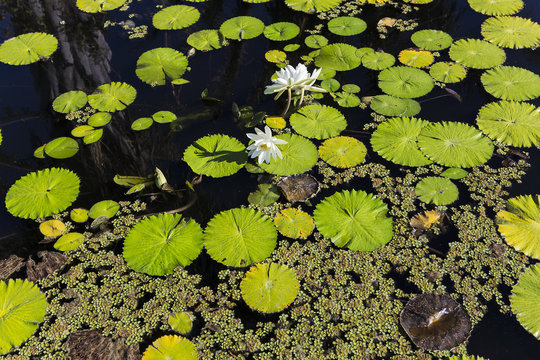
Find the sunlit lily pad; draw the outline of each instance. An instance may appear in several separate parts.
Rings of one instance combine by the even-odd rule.
[[[203,235],[202,230],[198,223],[179,214],[161,214],[144,219],[136,224],[127,235],[124,242],[123,255],[126,262],[133,270],[151,275],[170,275],[177,266],[187,266],[200,254],[203,244]]]
[[[240,286],[242,297],[248,306],[255,310],[265,313],[274,313],[282,310],[292,303],[297,296],[300,284],[293,270],[285,265],[275,263],[265,264],[255,264],[246,274],[245,278],[241,281]]]
[[[331,19],[327,24],[329,31],[337,35],[346,36],[350,36],[357,35],[361,33],[366,30],[367,26],[366,22],[356,17],[350,16],[342,16]]]
[[[507,210],[502,210],[497,213],[498,230],[504,237],[507,243],[527,255],[536,259],[540,259],[540,231],[537,230],[540,228],[540,195],[527,195],[508,199]]]
[[[169,111],[159,111],[155,113],[152,116],[153,121],[154,121],[158,123],[170,123],[176,120],[177,120],[177,115]]]
[[[148,346],[142,356],[142,360],[165,360],[169,359],[188,360],[198,360],[199,358],[195,345],[187,339],[176,335],[166,335],[161,337]]]
[[[236,139],[225,135],[217,134],[204,137],[197,140],[185,150],[183,158],[195,173],[215,177],[222,177],[231,175],[239,171],[245,164],[248,158],[246,148],[241,142]]]
[[[88,134],[83,137],[83,141],[86,145],[94,143],[98,141],[102,138],[103,134],[103,129],[95,129],[90,133]]]
[[[54,244],[54,248],[60,251],[70,251],[76,249],[79,245],[83,243],[85,238],[83,234],[75,232],[71,232],[61,236]]]
[[[434,60],[433,54],[430,51],[424,50],[408,49],[406,50],[402,50],[399,54],[399,60],[402,64],[413,67],[420,68],[426,67],[432,64]]]
[[[447,205],[457,200],[459,193],[458,188],[449,179],[441,177],[428,177],[423,179],[416,185],[415,192],[420,200],[426,203],[432,203],[438,205]]]
[[[318,49],[323,47],[327,45],[328,43],[328,39],[322,35],[314,34],[315,35],[310,35],[306,37],[304,41],[306,45],[307,46],[314,49]]]
[[[83,223],[87,221],[89,216],[88,215],[88,210],[81,208],[75,208],[70,211],[70,219],[75,222],[79,223]]]
[[[469,173],[469,172],[461,168],[448,168],[440,174],[442,176],[451,179],[460,179],[466,177]]]
[[[113,10],[122,6],[127,0],[77,0],[76,4],[79,9],[85,12],[90,13],[95,13]]]
[[[422,166],[430,164],[431,160],[424,156],[418,147],[417,140],[421,130],[428,122],[421,119],[405,117],[391,118],[385,122],[381,123],[373,133],[371,139],[371,143],[373,150],[386,159],[400,165],[413,166]]]
[[[53,220],[48,220],[41,223],[39,227],[40,231],[44,236],[49,237],[57,237],[63,234],[66,230],[66,226],[62,221],[55,219],[51,219]]]
[[[203,51],[208,51],[221,48],[223,41],[224,37],[218,30],[210,29],[205,29],[193,33],[189,35],[186,41],[189,45],[198,50]]]
[[[382,70],[390,67],[394,65],[395,61],[395,57],[393,55],[383,52],[374,52],[376,51],[367,53],[361,57],[362,61],[362,65],[367,68],[373,70]]]
[[[540,307],[538,306],[540,303],[540,264],[536,264],[531,266],[521,275],[517,284],[513,287],[510,301],[513,312],[522,326],[530,332],[535,337],[540,340]]]
[[[180,52],[174,49],[162,47],[163,48],[156,48],[145,52],[138,58],[137,62],[136,75],[144,82],[153,86],[158,85],[165,85],[167,80],[171,81],[180,78],[186,71],[188,64],[187,58]]]
[[[446,83],[454,83],[459,82],[465,78],[467,74],[466,68],[459,64],[448,62],[440,62],[433,64],[430,68],[430,74],[435,80]]]
[[[379,72],[379,80],[378,84],[381,89],[382,90],[389,95],[404,98],[414,98],[423,96],[430,92],[434,86],[432,77],[422,70],[403,66],[396,66]]]
[[[106,216],[107,218],[111,218],[115,216],[121,206],[115,201],[111,200],[104,200],[96,203],[91,207],[88,213],[88,216],[93,219],[96,219],[101,216]]]
[[[264,36],[268,39],[274,41],[286,41],[292,39],[297,36],[300,32],[299,26],[293,23],[287,22],[279,22],[266,26],[264,29]]]
[[[482,132],[492,139],[505,144],[520,147],[526,147],[540,145],[540,113],[535,106],[525,102],[501,101],[490,103],[481,108],[476,120],[479,128]]]
[[[25,65],[33,63],[50,56],[56,51],[58,45],[58,41],[53,35],[37,32],[18,35],[5,41],[0,46],[0,62],[12,65]]]
[[[401,99],[393,96],[387,95],[377,95],[371,99],[370,105],[371,109],[379,114],[386,116],[401,116],[405,114],[408,109],[408,105],[405,99]]]
[[[285,0],[285,4],[291,8],[295,10],[304,12],[309,13],[322,12],[327,11],[335,7],[340,4],[341,0]]]
[[[257,190],[249,194],[248,199],[249,203],[252,204],[258,205],[263,207],[268,206],[274,203],[279,199],[281,195],[276,185],[272,184],[259,184]]]
[[[310,141],[304,137],[292,134],[282,134],[275,137],[287,141],[287,144],[278,146],[282,154],[282,158],[271,162],[268,164],[263,162],[260,166],[267,172],[271,174],[284,176],[304,173],[312,168],[316,164],[318,157],[317,147]]]
[[[34,219],[41,217],[46,217],[64,210],[72,204],[79,194],[79,186],[80,182],[78,176],[69,170],[56,168],[49,168],[39,171],[30,173],[17,180],[8,190],[5,201],[7,209],[11,214],[18,217]]]
[[[313,232],[315,226],[313,218],[306,212],[293,208],[287,208],[280,211],[274,218],[274,223],[279,233],[280,233],[284,236],[295,239],[301,238],[305,238]]]
[[[154,15],[152,19],[152,23],[154,27],[160,30],[176,30],[185,28],[190,26],[197,22],[200,16],[200,12],[195,7],[184,5],[172,5],[174,6],[165,7]]]
[[[67,113],[81,109],[87,102],[87,95],[82,91],[75,90],[64,93],[60,95],[54,100],[52,105],[54,110],[61,113]]]
[[[450,47],[449,54],[452,60],[460,64],[471,68],[480,69],[488,69],[503,64],[506,59],[506,55],[504,51],[495,45],[483,40],[475,39],[462,39],[457,41]]]
[[[191,313],[187,312],[178,312],[180,313],[175,313],[169,316],[168,321],[167,321],[171,328],[175,331],[181,334],[186,334],[190,333],[193,327],[193,323],[194,319],[195,319]]]
[[[521,101],[534,99],[540,96],[540,76],[526,69],[512,66],[501,66],[487,71],[481,76],[482,83],[487,92],[500,99],[507,100]]]
[[[249,16],[238,16],[227,20],[220,25],[220,30],[223,35],[227,38],[235,40],[243,40],[255,38],[263,33],[265,27],[263,22],[257,18]]]
[[[335,94],[336,96],[335,100],[338,104],[339,106],[349,108],[359,106],[361,102],[360,98],[356,95],[348,92],[343,91]]]
[[[443,31],[437,30],[420,30],[412,34],[411,40],[414,44],[420,48],[427,50],[433,51],[437,51],[445,49],[451,46],[453,38],[447,33]]]
[[[342,88],[344,92],[353,93],[357,93],[361,90],[359,86],[355,84],[344,84]]]
[[[110,113],[104,112],[97,112],[89,117],[87,123],[89,125],[95,127],[101,127],[107,125],[111,120],[112,116]]]
[[[321,158],[330,165],[341,168],[345,168],[354,166],[362,162],[366,156],[367,150],[364,144],[360,141],[354,138],[345,136],[340,136],[328,139],[322,143],[318,150]]]
[[[327,45],[321,48],[319,54],[315,59],[315,63],[317,67],[321,67],[338,71],[345,71],[353,69],[359,66],[361,62],[360,58],[356,56],[356,52],[357,48],[351,45],[342,43],[334,43],[336,44]]]
[[[488,41],[502,47],[513,48],[528,48],[540,45],[540,24],[525,18],[514,16],[502,16],[486,19],[481,27],[483,37]]]
[[[275,50],[270,50],[265,53],[265,58],[268,62],[275,63],[283,63],[285,62],[287,58],[287,54],[281,50],[277,50],[273,49]]]
[[[29,281],[18,279],[9,279],[9,282],[0,281],[0,309],[2,309],[0,320],[0,354],[7,354],[12,348],[20,345],[30,337],[38,327],[39,323],[43,321],[46,313],[47,303],[45,296],[35,284]]]
[[[89,105],[100,111],[111,112],[123,110],[135,100],[137,93],[135,89],[129,84],[121,82],[111,82],[113,83],[104,84],[98,87],[94,93],[88,96]]]
[[[494,148],[492,142],[479,131],[473,127],[463,123],[455,122],[442,122],[438,123],[432,123],[426,126],[422,129],[418,139],[418,144],[422,152],[431,160],[444,166],[453,167],[461,167],[466,168],[483,164],[491,158]]]
[[[317,228],[323,236],[330,238],[337,247],[346,247],[352,250],[371,251],[377,249],[390,241],[393,235],[392,220],[387,214],[387,206],[379,199],[372,195],[360,190],[344,190],[326,198],[315,207],[314,217]]]
[[[95,129],[94,127],[87,125],[76,126],[71,132],[71,135],[75,137],[83,137],[87,135],[92,133]]]
[[[294,130],[301,135],[311,138],[324,139],[337,135],[347,127],[347,123],[342,113],[336,109],[325,105],[314,104],[302,107],[296,112],[292,114],[289,121]]]
[[[262,261],[270,255],[276,246],[277,232],[273,223],[266,215],[249,208],[236,208],[230,210],[224,211],[216,215],[209,221],[204,233],[204,245],[209,255],[218,262],[228,266],[239,267],[245,267],[257,262]]]
[[[483,0],[468,0],[469,4],[473,10],[486,15],[511,15],[516,13],[522,9],[524,4],[522,0],[489,0],[491,1]]]
[[[148,117],[144,117],[142,118],[136,119],[131,125],[131,129],[137,131],[141,131],[149,128],[153,123],[154,122],[152,118]]]

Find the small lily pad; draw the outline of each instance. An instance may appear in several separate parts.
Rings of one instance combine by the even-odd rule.
[[[447,33],[443,31],[437,30],[421,30],[415,32],[411,37],[411,41],[420,48],[427,50],[433,51],[437,51],[445,49],[451,46],[453,38]]]
[[[193,33],[189,35],[186,41],[189,45],[198,50],[203,51],[208,51],[221,48],[223,43],[223,36],[218,30],[210,29],[205,29]]]
[[[285,176],[304,173],[312,168],[316,164],[318,157],[317,148],[313,143],[304,137],[292,134],[283,134],[275,136],[276,138],[287,141],[287,144],[278,146],[282,154],[282,158],[271,162],[269,164],[265,163],[260,164],[260,167],[270,174]]]
[[[193,326],[193,322],[194,318],[189,312],[178,312],[180,313],[175,313],[169,316],[168,321],[169,326],[175,331],[181,334],[187,334],[191,332]]]
[[[58,45],[58,41],[53,35],[37,32],[33,32],[20,35],[9,39],[3,42],[0,46],[0,62],[1,62],[11,65],[25,65],[33,63],[50,56],[56,51]]]
[[[104,112],[97,112],[89,117],[87,124],[94,127],[101,127],[107,125],[111,120],[112,116],[110,113]]]
[[[88,216],[93,219],[96,219],[101,216],[106,216],[107,218],[111,218],[115,216],[121,206],[115,201],[111,200],[104,200],[94,204],[90,209],[88,213]]]
[[[428,177],[421,180],[416,186],[415,191],[420,200],[426,203],[433,203],[437,205],[447,205],[457,200],[459,192],[458,189],[449,179],[441,177]]]
[[[418,68],[423,68],[428,66],[432,64],[434,60],[434,56],[430,51],[424,50],[411,49],[402,50],[399,54],[399,60],[402,64]]]
[[[44,150],[45,154],[52,158],[57,159],[65,159],[74,156],[78,152],[79,148],[77,141],[71,138],[67,137],[60,137],[51,141],[45,145]]]
[[[235,40],[244,40],[251,39],[257,37],[263,33],[265,27],[263,22],[257,18],[249,16],[238,16],[229,19],[222,23],[220,30],[223,35],[227,38]]]
[[[351,45],[342,43],[334,43],[336,44],[327,45],[321,48],[319,53],[315,60],[316,66],[330,69],[338,71],[344,71],[351,70],[357,67],[361,64],[361,59],[356,56],[356,52],[357,48]]]
[[[54,248],[60,251],[70,251],[75,249],[83,243],[85,238],[83,234],[75,232],[71,232],[61,236],[54,244]]]
[[[152,116],[153,121],[157,122],[158,123],[170,123],[176,120],[177,120],[177,115],[169,111],[159,111],[155,113]]]
[[[73,90],[62,94],[57,97],[53,102],[53,109],[58,112],[63,113],[67,113],[81,109],[87,102],[87,95],[82,91]]]
[[[136,119],[131,125],[131,129],[137,131],[141,131],[149,128],[153,123],[154,122],[152,118],[148,117],[144,117],[142,118]]]
[[[371,109],[379,114],[386,116],[402,116],[407,112],[408,106],[407,102],[403,99],[388,95],[377,95],[371,99],[370,105]]]
[[[327,24],[329,31],[337,35],[346,36],[350,36],[357,35],[361,33],[366,30],[367,26],[366,22],[356,17],[348,16],[342,16],[331,19]]]
[[[451,179],[461,179],[465,177],[469,174],[469,172],[463,169],[459,168],[448,168],[440,174],[442,176]]]
[[[465,78],[467,74],[466,68],[459,64],[448,62],[440,62],[433,64],[430,68],[430,74],[435,80],[446,83],[455,83],[459,82]]]
[[[427,73],[422,70],[414,68],[402,66],[395,66],[380,72],[378,85],[382,90],[389,95],[402,98],[413,98],[420,97],[429,93],[434,88],[433,80]]]
[[[268,206],[274,203],[279,199],[281,195],[280,196],[279,190],[276,185],[272,184],[259,184],[257,190],[249,194],[248,199],[249,203],[252,204],[258,205],[263,207]]]
[[[137,92],[131,85],[121,82],[111,82],[113,83],[104,84],[98,87],[94,93],[88,96],[89,105],[100,111],[111,112],[123,110],[135,100]]]
[[[331,165],[340,168],[346,168],[354,166],[362,162],[366,156],[367,150],[364,144],[355,138],[344,136],[339,136],[325,140],[318,149],[320,157],[326,162]]]
[[[320,139],[326,139],[337,135],[347,127],[347,123],[342,113],[336,109],[325,105],[314,104],[302,107],[296,112],[292,114],[289,121],[294,130],[301,135],[311,138]]]
[[[176,30],[185,28],[190,26],[197,22],[200,16],[200,12],[195,7],[184,5],[172,5],[174,6],[165,7],[153,16],[152,23],[154,27],[160,30]]]
[[[168,359],[189,360],[198,360],[199,358],[195,345],[187,339],[176,335],[165,335],[153,342],[152,345],[148,346],[143,354],[142,360],[164,360]]]
[[[365,54],[361,57],[362,65],[367,68],[373,70],[382,70],[390,67],[394,65],[395,61],[395,57],[393,55],[383,52],[378,52],[372,51],[374,52],[369,52]]]
[[[54,219],[52,220],[48,220],[41,223],[39,227],[40,231],[44,236],[49,237],[57,237],[61,235],[66,231],[66,227],[64,223],[63,222],[59,220]]]
[[[266,26],[264,29],[264,36],[268,39],[274,41],[286,41],[292,39],[297,36],[300,32],[300,28],[296,24],[288,22],[279,22]]]
[[[82,11],[89,13],[95,13],[113,10],[122,6],[127,0],[77,0],[76,4],[78,8]]]
[[[95,129],[94,127],[87,125],[76,126],[71,132],[71,135],[75,137],[83,137],[92,133]]]
[[[102,138],[103,133],[103,129],[95,129],[95,130],[88,134],[83,137],[83,141],[86,145],[97,142],[98,141]]]
[[[136,75],[144,82],[153,86],[160,85],[165,85],[167,80],[171,81],[182,77],[188,66],[188,61],[186,56],[180,52],[174,49],[165,47],[161,47],[146,51],[138,58],[136,66]]]
[[[274,218],[274,223],[279,233],[285,236],[293,239],[304,238],[308,237],[314,230],[315,226],[313,218],[306,212],[293,208],[288,208],[280,211]]]
[[[309,47],[315,49],[319,49],[327,45],[328,43],[328,39],[322,35],[310,35],[305,38],[304,43]]]
[[[87,221],[89,216],[88,215],[88,210],[80,208],[75,208],[70,211],[70,219],[75,222],[79,223],[83,223]]]

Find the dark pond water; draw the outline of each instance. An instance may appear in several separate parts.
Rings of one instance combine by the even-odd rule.
[[[0,149],[0,192],[2,196],[17,179],[31,171],[59,165],[72,169],[81,177],[82,191],[75,205],[86,208],[98,199],[125,200],[124,190],[112,182],[114,174],[145,176],[153,172],[155,166],[160,167],[173,187],[180,187],[195,176],[181,159],[184,149],[195,140],[207,134],[221,133],[230,135],[247,142],[245,131],[234,122],[231,110],[232,103],[252,106],[257,110],[275,114],[281,111],[283,104],[274,102],[272,96],[263,95],[263,89],[276,67],[264,60],[264,53],[276,45],[263,37],[240,43],[234,43],[218,51],[198,54],[190,60],[189,85],[173,91],[170,86],[150,88],[135,76],[135,64],[140,54],[155,47],[168,46],[187,53],[189,48],[184,41],[191,32],[208,28],[217,28],[226,19],[240,15],[256,16],[268,24],[279,21],[290,21],[310,29],[317,20],[312,16],[292,11],[277,0],[269,4],[251,5],[236,1],[212,1],[207,4],[190,4],[202,10],[201,18],[194,26],[178,31],[158,31],[151,26],[151,16],[159,2],[145,0],[134,2],[129,11],[136,26],[148,25],[148,35],[142,39],[129,39],[126,31],[117,26],[103,29],[103,21],[128,21],[128,13],[115,11],[108,14],[75,18],[68,12],[59,14],[70,25],[69,42],[61,45],[70,47],[76,57],[74,66],[68,67],[59,51],[54,55],[52,63],[18,67],[0,64],[0,125],[4,139]],[[100,143],[82,148],[74,158],[62,161],[33,158],[33,153],[36,148],[56,137],[68,135],[74,125],[51,111],[51,102],[59,94],[67,90],[80,89],[90,92],[99,85],[111,81],[122,81],[134,85],[138,91],[137,100],[122,113],[114,115],[113,122]],[[468,345],[468,352],[493,359],[540,359],[540,343],[511,317],[502,315],[494,307],[474,330]],[[422,110],[419,116],[432,121],[460,121],[473,124],[479,108],[491,99],[479,82],[480,72],[472,71],[464,82],[449,87],[461,95],[464,102],[458,101],[439,88],[421,100]],[[247,195],[257,187],[255,176],[242,171],[235,175],[218,180],[205,178],[198,187],[198,201],[187,214],[204,225],[216,212],[247,204]],[[441,29],[449,33],[455,40],[468,37],[481,38],[480,25],[486,17],[471,10],[466,0],[436,0],[410,16],[418,21],[420,29]],[[27,256],[53,246],[37,244],[41,237],[34,222],[13,218],[2,205],[0,209],[0,259],[13,254]],[[361,16],[368,24],[368,31],[348,42],[356,46],[368,46],[394,54],[410,46],[410,32],[392,31],[386,40],[379,39],[375,31],[377,20],[385,16],[397,17],[396,10],[390,7],[376,8],[368,6]],[[181,131],[173,132],[166,126],[154,126],[149,130],[136,134],[128,128],[132,121],[160,110],[168,110],[180,115],[197,114],[209,109],[200,101],[200,94],[207,87],[210,95],[222,101],[211,109],[212,114],[190,123]],[[1,0],[2,12],[0,41],[21,33],[42,30],[43,26],[34,21],[31,7],[55,1],[19,1]],[[540,153],[534,148],[531,154],[532,166],[522,183],[511,188],[511,195],[537,193],[540,176]],[[337,79],[344,83],[356,83],[362,88],[361,96],[378,95],[374,72],[358,68]],[[540,74],[540,58],[538,50],[507,50],[507,65],[523,67]],[[369,111],[341,109],[349,120],[349,130],[360,130],[369,116]],[[540,22],[540,1],[529,0],[519,15]],[[89,58],[96,59],[91,71],[85,72],[76,61]],[[152,204],[156,211],[173,208],[179,204],[159,201]],[[358,137],[368,144],[369,137]],[[291,58],[290,63],[295,64],[299,59]],[[341,39],[330,35],[330,41]]]

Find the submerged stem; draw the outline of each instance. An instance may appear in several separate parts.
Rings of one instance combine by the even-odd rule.
[[[288,98],[287,105],[281,116],[282,117],[284,117],[288,110],[289,110],[292,98],[291,88],[289,86],[288,91]]]

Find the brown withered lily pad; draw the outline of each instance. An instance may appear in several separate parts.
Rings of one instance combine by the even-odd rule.
[[[5,280],[9,278],[13,274],[19,271],[23,266],[24,268],[25,263],[24,259],[15,255],[11,255],[11,256],[7,258],[0,261],[0,280]]]
[[[64,266],[67,260],[65,256],[60,253],[56,252],[48,251],[40,251],[37,255],[41,259],[40,263],[35,261],[30,257],[26,264],[27,279],[34,282],[42,279],[51,274],[55,271]]]
[[[136,345],[127,346],[123,339],[113,339],[109,337],[104,337],[98,330],[81,330],[73,333],[68,337],[67,345],[71,359],[76,360],[136,360],[141,358]]]
[[[421,294],[410,300],[400,314],[400,323],[414,344],[426,350],[448,350],[466,341],[470,334],[472,326],[469,316],[460,304],[447,295],[431,294]]]
[[[292,202],[306,201],[316,195],[319,189],[319,184],[316,179],[312,176],[307,174],[299,174],[286,177],[277,184],[283,194],[289,202],[294,203]]]

